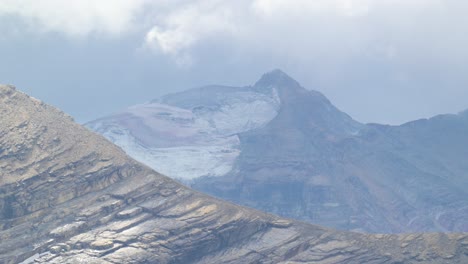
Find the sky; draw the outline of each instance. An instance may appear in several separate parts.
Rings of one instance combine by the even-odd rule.
[[[396,124],[444,113],[456,113],[468,108],[468,15],[468,1],[456,0],[228,0],[87,0],[73,1],[51,0],[0,0],[0,83],[13,84],[19,89],[74,116],[77,121],[82,123],[119,111],[128,106],[145,102],[165,94],[209,84],[240,86],[253,84],[264,73],[278,67],[300,82],[305,88],[322,92],[339,108],[361,122]]]

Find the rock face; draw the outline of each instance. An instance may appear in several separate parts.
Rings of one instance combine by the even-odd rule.
[[[215,86],[200,88],[166,96],[150,103],[133,107],[121,114],[100,119],[87,125],[119,145],[133,157],[199,190],[237,203],[284,216],[341,229],[384,233],[437,231],[468,232],[468,203],[468,118],[466,112],[458,115],[444,115],[425,120],[414,121],[400,126],[386,126],[374,124],[361,124],[336,108],[321,93],[304,89],[294,80],[279,70],[265,74],[254,86],[238,88]]]
[[[380,263],[384,262],[407,263],[422,261],[426,263],[468,262],[468,234],[374,235],[342,232],[281,218],[218,200],[189,189],[127,157],[123,151],[103,138],[74,123],[71,118],[59,111],[19,92],[10,86],[0,86],[0,263],[259,263]]]

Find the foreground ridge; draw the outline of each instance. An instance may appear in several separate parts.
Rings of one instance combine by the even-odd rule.
[[[100,136],[73,122],[69,116],[8,86],[0,86],[0,263],[106,263],[279,263],[287,261],[291,263],[380,263],[385,262],[468,263],[468,234],[433,234],[377,235],[342,232],[281,218],[218,200],[189,189],[127,157],[123,151]]]

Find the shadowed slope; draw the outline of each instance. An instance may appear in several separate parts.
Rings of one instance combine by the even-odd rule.
[[[198,178],[191,187],[237,203],[284,216],[341,229],[390,233],[400,232],[455,231],[468,231],[466,219],[468,215],[468,178],[467,169],[468,120],[461,115],[447,115],[413,122],[400,126],[365,125],[357,122],[336,108],[319,92],[306,90],[286,74],[276,70],[263,76],[253,88],[258,89],[277,89],[281,103],[279,114],[263,127],[240,133],[240,153],[232,170],[226,176]]]

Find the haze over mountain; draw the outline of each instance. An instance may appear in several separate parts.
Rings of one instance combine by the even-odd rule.
[[[359,123],[335,107],[321,93],[306,89],[279,69],[265,74],[254,86],[242,87],[208,86],[168,95],[156,100],[129,108],[121,113],[96,120],[86,125],[123,148],[129,155],[163,173],[180,180],[201,191],[244,205],[277,214],[341,229],[378,232],[468,231],[468,149],[468,116],[466,111],[459,114],[443,115],[395,126]]]
[[[304,263],[379,263],[387,261],[411,263],[421,261],[428,263],[468,262],[468,234],[369,235],[337,231],[281,218],[218,200],[191,190],[131,159],[120,149],[101,137],[74,123],[69,116],[8,86],[0,86],[0,263],[246,263]]]
[[[291,74],[306,87],[321,91],[337,106],[359,121],[398,124],[422,117],[428,117],[442,113],[454,113],[468,106],[468,77],[466,63],[468,59],[468,17],[466,13],[468,2],[459,0],[382,0],[248,0],[226,1],[202,0],[128,0],[108,1],[80,0],[71,5],[67,1],[47,0],[2,0],[0,6],[0,57],[0,82],[15,84],[30,94],[64,110],[80,122],[86,122],[112,113],[131,105],[185,89],[210,84],[224,84],[239,86],[252,83],[267,69],[279,67]]]

